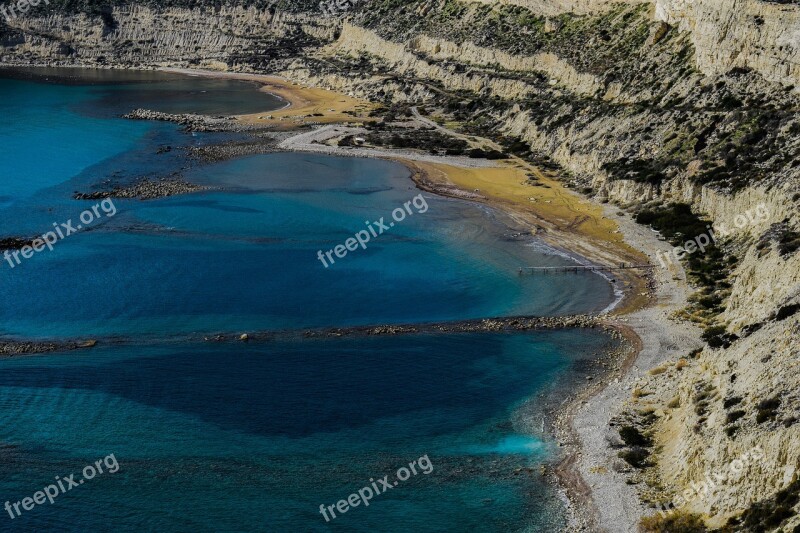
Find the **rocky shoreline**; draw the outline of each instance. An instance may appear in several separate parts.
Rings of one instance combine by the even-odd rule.
[[[302,337],[309,338],[329,338],[371,336],[389,336],[409,334],[440,333],[507,332],[515,332],[550,329],[583,328],[605,328],[605,324],[600,317],[591,315],[573,315],[560,317],[541,317],[529,316],[505,317],[416,324],[359,326],[342,328],[332,328],[305,330]],[[257,333],[254,338],[259,338]]]
[[[407,335],[431,333],[454,333],[503,332],[509,333],[539,330],[549,330],[574,328],[601,329],[610,335],[613,340],[622,338],[617,329],[606,321],[606,317],[597,315],[569,315],[571,316],[551,317],[521,316],[412,324],[391,324],[345,327],[346,328],[320,328],[293,330],[269,330],[241,333],[221,333],[201,335],[178,335],[167,338],[125,338],[117,336],[112,339],[98,339],[82,343],[73,341],[55,342],[16,340],[0,341],[0,355],[27,355],[59,351],[66,351],[108,343],[116,345],[142,345],[169,342],[265,342],[287,339],[319,339]]]
[[[201,146],[192,146],[187,148],[187,152],[189,156],[203,163],[212,163],[225,161],[240,157],[278,152],[277,143],[284,139],[288,134],[283,134],[276,132],[259,135],[257,139],[231,142]]]
[[[172,114],[139,108],[122,116],[124,119],[170,122],[178,124],[183,126],[184,131],[189,132],[226,132],[249,131],[255,129],[250,126],[236,123],[236,117],[224,116],[211,117],[203,115],[193,114]]]
[[[156,179],[143,178],[128,186],[116,185],[109,190],[99,191],[87,193],[75,192],[73,198],[77,200],[94,200],[111,198],[148,200],[202,191],[214,190],[212,187],[198,185],[176,177]]]
[[[26,246],[31,246],[35,239],[24,238],[18,237],[7,237],[3,238],[0,238],[0,251],[13,250],[18,250]]]
[[[97,344],[95,340],[80,341],[5,341],[0,340],[0,357],[10,357],[48,353],[53,352],[70,351],[91,348]]]

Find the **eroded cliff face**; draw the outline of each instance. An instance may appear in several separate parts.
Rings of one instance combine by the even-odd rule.
[[[540,14],[553,16],[565,13],[591,14],[608,9],[615,4],[622,3],[614,0],[498,0],[479,0],[482,4],[504,4],[520,6]],[[630,3],[636,3],[635,1],[625,0]]]
[[[147,7],[133,5],[117,8],[106,18],[84,14],[52,13],[44,17],[20,17],[13,20],[11,29],[1,38],[0,58],[7,63],[45,63],[55,65],[116,65],[134,67],[205,65],[224,69],[240,67],[243,62],[249,65],[256,61],[265,66],[283,66],[280,61],[300,54],[304,46],[314,46],[326,39],[331,40],[336,30],[336,20],[304,14],[296,14],[239,7],[181,9],[177,8],[155,10]]]
[[[684,31],[689,32],[695,46],[697,67],[707,75],[718,75],[736,67],[749,67],[762,74],[766,79],[789,85],[797,85],[800,78],[800,15],[796,5],[786,5],[754,0],[741,0],[725,2],[710,0],[656,0],[655,17]]]
[[[651,431],[660,448],[654,473],[664,487],[653,488],[662,497],[673,496],[757,446],[764,452],[735,483],[722,484],[687,507],[717,526],[795,480],[800,463],[800,436],[793,418],[798,415],[798,315],[792,311],[800,302],[800,256],[791,245],[800,230],[800,51],[800,6],[748,0],[660,0],[643,4],[580,0],[557,2],[526,0],[469,2],[420,0],[397,5],[389,0],[374,0],[344,21],[314,13],[284,13],[241,8],[152,10],[138,6],[113,10],[113,25],[96,16],[61,14],[16,21],[16,29],[1,32],[3,61],[29,63],[206,66],[225,69],[279,72],[291,78],[380,101],[432,104],[450,112],[467,132],[516,140],[563,167],[566,182],[599,200],[634,209],[645,204],[679,202],[708,217],[716,232],[729,228],[722,246],[737,258],[717,321],[738,338],[727,348],[711,348],[667,365],[640,384],[649,395],[633,399],[626,408],[654,413]],[[738,227],[736,219],[759,206],[765,215]],[[786,528],[799,522],[796,516],[783,524]]]
[[[656,444],[662,447],[658,460],[661,480],[669,489],[671,502],[683,512],[692,512],[707,516],[709,526],[719,527],[755,502],[764,501],[797,479],[800,426],[793,421],[800,405],[797,393],[800,370],[796,355],[800,337],[800,321],[796,316],[780,321],[770,321],[760,330],[725,350],[706,350],[695,358],[685,359],[685,366],[671,365],[665,372],[641,381],[640,388],[648,396],[637,402],[637,409],[652,411],[657,419]],[[785,522],[783,531],[790,531],[799,522],[796,515]],[[777,409],[768,411],[761,406],[770,401],[776,401]],[[750,450],[758,450],[758,456],[748,457]],[[679,499],[686,489],[691,489],[684,500]]]

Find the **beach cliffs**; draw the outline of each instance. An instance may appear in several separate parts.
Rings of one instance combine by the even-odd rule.
[[[733,68],[751,68],[769,80],[788,85],[797,85],[800,78],[800,14],[796,3],[769,2],[754,0],[724,2],[717,0],[656,0],[654,17],[690,34],[696,51],[695,61],[699,70],[710,76],[724,73]]]
[[[319,37],[333,38],[335,20],[303,14],[286,14],[249,7],[231,6],[225,7],[167,8],[163,9],[133,4],[116,8],[104,17],[94,13],[75,13],[56,10],[9,20],[10,27],[0,32],[0,57],[4,63],[25,64],[122,66],[131,67],[150,67],[162,65],[183,66],[191,65],[222,69],[234,68],[242,56],[251,61],[257,58],[266,66],[272,61],[297,55],[304,45],[316,43]]]
[[[135,5],[114,9],[111,17],[57,10],[12,21],[10,28],[0,28],[0,56],[5,63],[140,66],[203,66],[214,69],[279,73],[293,79],[386,104],[423,103],[471,135],[491,137],[522,156],[557,165],[564,184],[587,196],[634,213],[672,203],[686,204],[716,232],[727,265],[709,285],[708,273],[698,272],[691,278],[696,291],[691,308],[679,315],[709,331],[705,349],[665,360],[639,381],[635,394],[609,414],[649,415],[646,430],[654,444],[648,468],[631,472],[648,513],[658,515],[659,508],[758,447],[762,455],[745,463],[735,481],[713,483],[678,510],[697,515],[711,529],[730,521],[734,530],[774,525],[788,531],[800,524],[795,503],[779,517],[775,497],[797,480],[800,458],[799,409],[800,273],[800,5],[752,0],[657,0],[642,3],[594,0],[475,2],[419,0],[402,3],[374,0],[343,16],[330,18],[316,11],[240,7],[154,8]],[[760,205],[766,215],[738,225],[737,220]],[[598,469],[629,468],[616,463],[593,465]]]

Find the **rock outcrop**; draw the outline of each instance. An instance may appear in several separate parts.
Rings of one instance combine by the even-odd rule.
[[[712,76],[724,73],[735,67],[746,67],[757,71],[768,80],[796,86],[800,77],[800,12],[796,4],[784,4],[755,0],[743,0],[727,2],[712,0],[655,0],[655,18],[690,33],[696,52],[697,67],[706,74]]]

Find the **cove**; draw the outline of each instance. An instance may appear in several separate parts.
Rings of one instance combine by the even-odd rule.
[[[540,428],[553,407],[582,382],[612,341],[600,332],[575,330],[505,333],[431,334],[223,343],[187,341],[220,333],[426,322],[515,315],[553,316],[601,311],[614,299],[611,285],[595,274],[542,278],[517,275],[518,267],[567,264],[494,209],[420,192],[396,162],[293,153],[270,153],[210,164],[190,159],[187,149],[241,137],[215,134],[186,134],[173,124],[126,121],[118,117],[123,108],[149,106],[156,90],[165,106],[184,106],[187,91],[208,91],[212,105],[236,103],[227,86],[189,78],[176,81],[130,79],[129,75],[42,80],[40,74],[0,79],[1,104],[11,118],[0,127],[0,140],[15,147],[3,152],[0,212],[3,235],[36,235],[73,218],[93,203],[72,198],[110,179],[122,182],[174,173],[207,188],[201,192],[147,201],[114,199],[117,212],[12,269],[0,265],[0,335],[22,338],[99,338],[95,349],[0,360],[0,498],[15,502],[113,452],[121,467],[15,519],[0,516],[4,529],[94,530],[225,531],[551,531],[565,526],[564,510],[557,492],[539,472],[558,457],[557,447]],[[374,501],[327,522],[318,511],[427,453],[433,466],[431,474],[415,476]],[[317,250],[327,250],[421,194],[429,208],[413,214],[326,270],[317,258]],[[41,157],[43,147],[53,147],[52,158]]]

